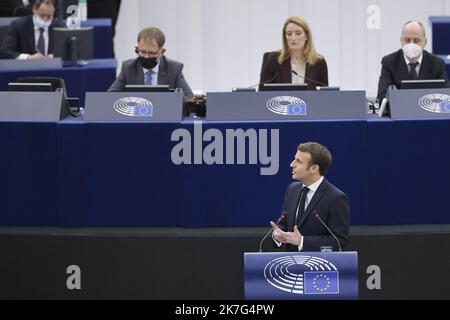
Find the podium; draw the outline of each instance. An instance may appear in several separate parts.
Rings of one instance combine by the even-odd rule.
[[[364,91],[268,91],[266,92],[215,92],[207,93],[207,112],[206,117],[208,121],[287,121],[291,120],[295,121],[310,120],[337,120],[341,119],[350,120],[366,120],[367,116],[365,95]]]
[[[450,88],[439,88],[437,89],[415,89],[393,90],[389,91],[390,108],[391,112],[391,118],[396,119],[450,119]]]
[[[130,121],[139,122],[143,121],[147,122],[158,121],[180,121],[184,118],[183,105],[183,92],[152,93],[140,92],[88,92],[86,95],[86,102],[84,119],[88,121]]]
[[[63,103],[63,95],[62,91],[50,92],[0,92],[0,101],[2,102],[2,106],[0,109],[0,121],[22,121],[29,122],[33,121],[40,122],[57,122],[66,117],[68,114],[67,110]]]
[[[281,253],[244,253],[244,276],[245,280],[244,297],[247,300],[337,300],[343,299],[350,300],[358,299],[358,261],[357,252],[285,252]]]

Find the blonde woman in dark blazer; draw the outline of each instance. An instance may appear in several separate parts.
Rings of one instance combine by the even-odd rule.
[[[275,52],[266,53],[264,58],[261,72],[260,83],[303,83],[307,84],[309,90],[315,90],[316,86],[328,86],[328,75],[327,64],[324,57],[317,53],[314,44],[311,30],[307,22],[303,18],[294,16],[287,19],[283,26],[282,37],[283,48],[279,51]]]

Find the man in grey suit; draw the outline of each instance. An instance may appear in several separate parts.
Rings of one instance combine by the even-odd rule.
[[[170,59],[164,56],[166,49],[164,48],[165,36],[161,30],[155,27],[147,27],[140,31],[137,38],[138,46],[134,49],[138,56],[137,58],[124,61],[122,67],[120,74],[108,90],[109,91],[123,91],[128,84],[141,84],[150,85],[167,84],[172,88],[180,88],[184,91],[184,96],[188,97],[192,96],[192,91],[184,77],[182,72],[183,64],[179,62]]]

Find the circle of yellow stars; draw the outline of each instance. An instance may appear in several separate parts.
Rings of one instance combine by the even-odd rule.
[[[330,288],[331,282],[329,277],[325,275],[321,274],[316,276],[313,278],[313,286],[316,290],[321,292],[326,291]],[[325,279],[326,283],[326,286],[323,288],[319,288],[316,283],[319,278],[321,279]]]

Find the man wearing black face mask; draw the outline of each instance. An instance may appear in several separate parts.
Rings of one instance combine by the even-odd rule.
[[[123,62],[120,74],[108,90],[109,92],[118,91],[123,91],[126,85],[131,84],[143,84],[148,85],[167,84],[172,88],[181,88],[186,98],[192,96],[192,92],[182,73],[183,64],[165,57],[164,55],[165,51],[164,47],[165,39],[164,33],[156,27],[149,27],[142,30],[138,35],[137,41],[139,45],[134,49],[138,56],[136,59],[131,59]]]

